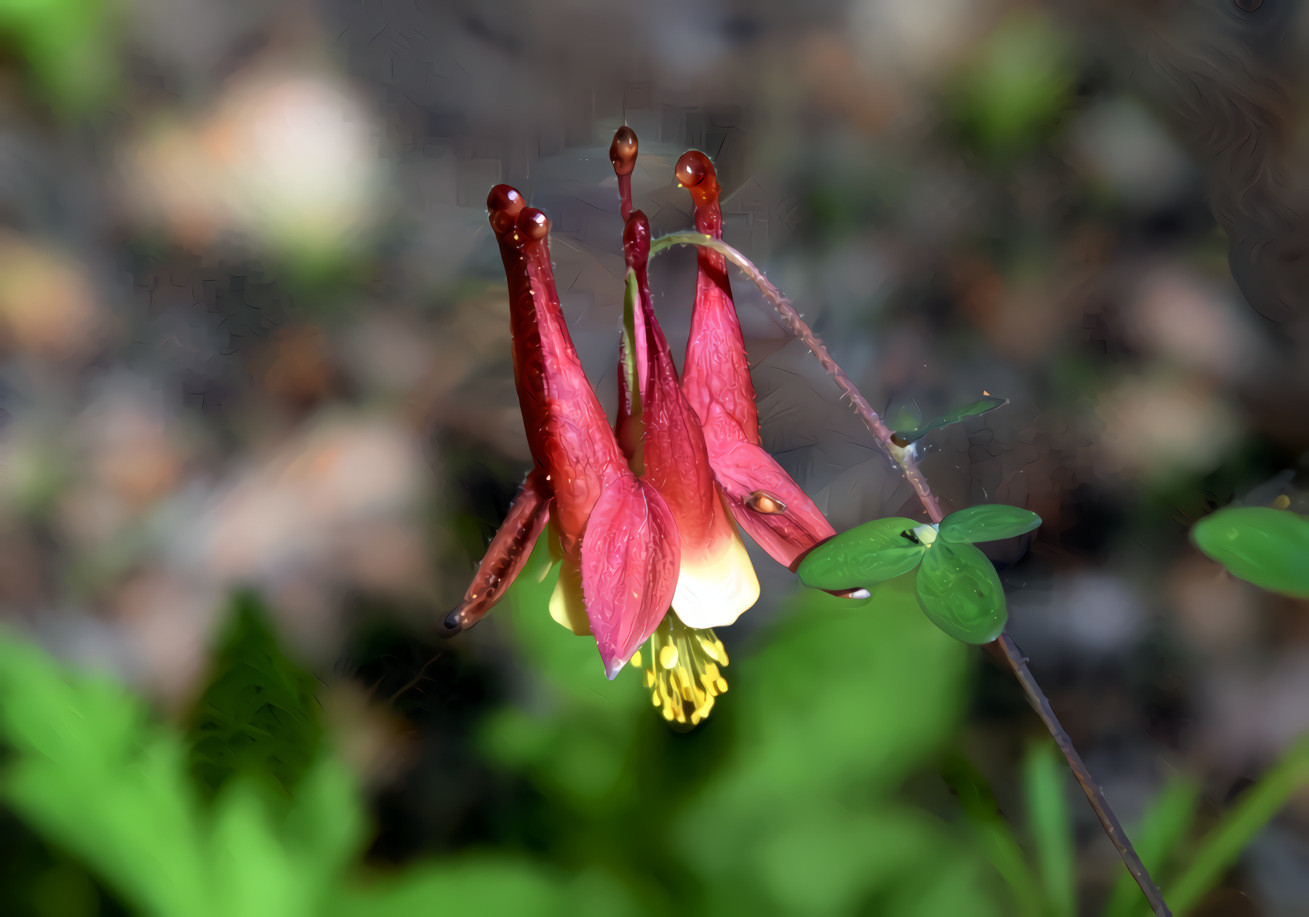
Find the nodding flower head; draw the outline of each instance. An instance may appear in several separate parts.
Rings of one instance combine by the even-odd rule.
[[[576,633],[593,635],[611,679],[651,639],[646,681],[654,703],[672,724],[690,726],[702,720],[727,686],[722,674],[728,656],[711,628],[730,624],[759,598],[759,585],[736,524],[785,565],[834,532],[813,504],[760,445],[753,386],[721,254],[700,249],[697,291],[684,377],[680,379],[652,305],[647,273],[652,236],[646,215],[632,208],[631,179],[639,150],[636,134],[624,126],[615,135],[609,152],[619,188],[626,281],[618,376],[620,392],[617,420],[611,428],[585,375],[563,317],[551,267],[548,218],[508,185],[496,185],[487,197],[488,216],[500,247],[508,285],[515,383],[534,465],[460,605],[445,620],[452,633],[475,622],[500,598],[524,565],[534,543],[547,528],[559,573],[549,612]],[[717,175],[705,154],[693,151],[679,159],[675,177],[693,195],[697,230],[720,238],[722,225]]]
[[[565,323],[555,285],[548,246],[549,220],[541,211],[524,205],[517,190],[498,184],[488,196],[490,220],[500,246],[509,289],[515,377],[528,443],[538,472],[533,484],[548,494],[548,514],[559,544],[561,570],[552,612],[573,630],[594,635],[607,673],[611,679],[658,626],[670,604],[677,581],[680,540],[671,512],[655,487],[633,474],[584,372]]]

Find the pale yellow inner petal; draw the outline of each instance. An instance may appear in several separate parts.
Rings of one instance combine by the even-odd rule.
[[[730,625],[759,599],[760,586],[745,546],[734,524],[730,524],[730,537],[724,537],[711,556],[696,556],[683,551],[678,581],[672,605],[683,621],[692,628],[705,629]]]
[[[591,635],[591,631],[584,601],[579,567],[566,561],[561,564],[559,576],[549,602],[549,611],[552,618],[557,622],[579,636]]]

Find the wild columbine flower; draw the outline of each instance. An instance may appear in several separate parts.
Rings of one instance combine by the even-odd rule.
[[[649,222],[640,210],[630,212],[624,232],[624,250],[627,267],[619,428],[631,430],[637,447],[630,458],[647,475],[672,508],[682,540],[681,566],[677,589],[665,625],[654,632],[645,681],[654,702],[668,720],[694,725],[710,713],[716,696],[727,690],[718,666],[727,664],[726,652],[710,628],[729,625],[758,599],[759,585],[741,538],[727,511],[710,466],[700,422],[681,392],[668,344],[653,313],[647,275],[650,241]]]
[[[819,511],[760,445],[753,387],[721,255],[701,260],[685,394],[652,307],[647,275],[651,231],[645,215],[631,208],[630,177],[637,153],[636,135],[624,127],[616,135],[610,152],[619,184],[627,278],[619,370],[620,399],[615,431],[610,429],[583,372],[563,319],[550,265],[547,218],[506,185],[493,188],[487,203],[509,282],[516,386],[535,464],[492,542],[464,599],[445,621],[451,632],[476,623],[501,596],[523,567],[534,543],[548,525],[561,572],[550,602],[551,615],[576,633],[594,635],[610,679],[629,661],[640,666],[639,645],[651,639],[645,682],[654,703],[671,723],[694,725],[708,715],[716,697],[728,688],[721,672],[728,656],[711,628],[731,623],[758,599],[759,584],[732,516],[779,561],[790,566],[800,554],[834,532]],[[697,227],[716,236],[721,232],[716,176],[701,153],[695,174],[679,165],[679,177],[696,194]]]
[[[817,507],[761,445],[756,400],[741,328],[736,314],[723,254],[700,247],[697,251],[697,286],[682,382],[683,391],[702,422],[710,462],[737,521],[755,541],[780,563],[791,568],[802,554],[836,532]],[[717,175],[708,158],[699,151],[688,151],[675,166],[678,183],[692,194],[697,231],[720,240],[723,234]]]
[[[518,191],[498,184],[487,198],[491,224],[499,242],[509,287],[515,376],[522,414],[536,468],[511,515],[518,523],[502,546],[527,552],[526,536],[540,532],[536,514],[548,515],[557,543],[561,570],[551,613],[574,630],[594,635],[608,676],[612,679],[663,619],[676,588],[680,539],[671,511],[654,486],[632,473],[584,372],[564,321],[554,281],[547,240],[550,221],[539,209],[527,207]],[[492,566],[516,573],[522,562],[491,556]],[[548,490],[548,508],[533,508]],[[460,627],[462,606],[451,615]]]

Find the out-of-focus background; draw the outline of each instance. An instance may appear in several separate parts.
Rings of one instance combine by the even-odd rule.
[[[791,575],[757,554],[765,598],[724,638],[732,687],[700,730],[677,735],[653,711],[636,672],[606,683],[594,648],[548,622],[539,589],[525,588],[456,640],[437,636],[530,463],[512,384],[505,284],[483,205],[490,185],[510,181],[548,213],[563,308],[592,381],[611,410],[623,263],[608,140],[626,122],[642,140],[634,194],[659,233],[688,227],[691,203],[672,176],[684,148],[708,151],[724,186],[725,235],[785,290],[892,426],[907,429],[991,392],[1010,404],[928,436],[922,467],[947,509],[998,501],[1034,509],[1045,521],[1034,540],[992,552],[1010,592],[1012,633],[1126,824],[1156,813],[1150,861],[1166,891],[1309,724],[1309,608],[1225,575],[1186,540],[1192,522],[1231,501],[1304,510],[1309,409],[1308,16],[1292,0],[699,2],[0,0],[0,615],[10,637],[38,645],[131,711],[52,726],[75,702],[12,660],[0,683],[42,735],[4,785],[0,911],[25,914],[198,913],[193,902],[243,887],[271,913],[381,913],[463,907],[644,913],[1139,914],[1131,894],[1107,906],[1123,869],[1065,772],[1041,754],[1041,728],[1004,672],[930,628],[896,584],[861,609],[801,592]],[[765,442],[842,529],[882,514],[918,514],[911,492],[821,371],[740,278],[736,295],[754,366]],[[1309,914],[1309,795],[1288,789],[1227,856],[1193,914]],[[694,284],[694,255],[680,249],[652,265],[657,311],[680,360]],[[262,772],[293,814],[241,822],[225,784]],[[194,849],[195,898],[150,897],[151,882],[185,884],[151,847]],[[307,846],[307,824],[353,825],[331,870]],[[52,776],[58,741],[110,735],[119,759],[87,738],[78,775]],[[232,750],[286,737],[287,747],[252,765]],[[321,759],[345,788],[316,810]],[[4,744],[23,747],[12,711]]]

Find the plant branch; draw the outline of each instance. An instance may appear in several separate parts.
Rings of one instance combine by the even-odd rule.
[[[919,469],[913,444],[902,447],[893,442],[893,434],[786,297],[771,283],[751,260],[730,245],[706,235],[692,232],[676,232],[661,237],[652,243],[651,255],[674,244],[693,245],[708,248],[721,254],[738,267],[759,289],[781,319],[786,328],[806,345],[833,379],[872,433],[885,453],[900,466],[932,522],[939,523],[943,517],[940,506]]]
[[[1171,912],[1109,804],[1100,786],[1096,783],[1053,710],[1046,696],[1028,668],[1026,659],[1008,634],[1004,632],[988,649],[994,648],[995,654],[1003,660],[1021,686],[1029,702],[1055,741],[1087,798],[1104,831],[1114,845],[1128,870],[1158,917],[1170,917]]]
[[[716,251],[731,261],[756,285],[780,317],[788,330],[806,344],[845,395],[886,453],[899,465],[932,522],[939,523],[943,517],[942,511],[917,463],[914,444],[898,445],[892,433],[785,296],[769,281],[752,261],[730,245],[706,235],[690,232],[677,232],[655,239],[651,247],[651,255],[676,244],[695,245]],[[1059,747],[1107,835],[1158,917],[1171,917],[1171,912],[1132,845],[1099,786],[1092,777],[1012,639],[1006,632],[985,648],[1005,663],[1021,686],[1028,700]]]

